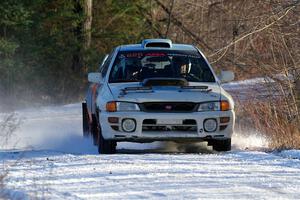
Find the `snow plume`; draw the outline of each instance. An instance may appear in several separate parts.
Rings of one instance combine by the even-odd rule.
[[[90,140],[83,139],[82,134],[80,104],[74,104],[58,107],[46,107],[35,109],[30,109],[19,111],[17,113],[18,117],[21,121],[20,127],[15,131],[14,136],[7,139],[5,146],[1,146],[2,149],[11,149],[22,150],[26,149],[31,150],[38,150],[43,149],[71,153],[97,153],[97,150],[93,146]]]
[[[233,135],[232,140],[232,145],[234,149],[238,149],[243,150],[248,149],[253,150],[264,149],[268,148],[268,143],[267,138],[265,138],[262,134],[254,132],[255,131],[247,131],[247,133],[243,132],[236,131]]]

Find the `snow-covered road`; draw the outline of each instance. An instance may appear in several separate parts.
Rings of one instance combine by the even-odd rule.
[[[154,199],[158,198],[181,199],[299,199],[300,193],[300,160],[281,157],[277,155],[260,152],[233,151],[229,153],[221,154],[140,154],[96,155],[77,155],[45,151],[33,151],[20,153],[2,153],[1,156],[6,164],[10,164],[9,171],[9,176],[6,187],[10,190],[10,194],[17,198],[72,199],[141,199],[145,198]]]
[[[178,151],[178,146],[171,143],[136,144],[126,143],[118,145],[118,155],[97,155],[97,149],[91,145],[91,141],[83,139],[81,135],[81,123],[80,104],[74,104],[60,107],[47,107],[38,109],[24,110],[17,113],[22,120],[21,127],[6,143],[0,152],[0,168],[2,173],[8,172],[4,182],[4,190],[1,194],[12,199],[130,199],[140,199],[144,198],[155,199],[165,198],[170,199],[300,199],[300,151],[295,150],[268,153],[261,150],[267,146],[266,141],[257,135],[246,136],[237,133],[233,138],[234,150],[227,153],[216,153],[202,143],[192,149],[197,153],[185,153],[186,148],[179,148],[182,152]]]

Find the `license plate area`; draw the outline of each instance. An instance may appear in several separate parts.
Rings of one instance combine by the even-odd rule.
[[[183,124],[183,120],[179,119],[157,119],[156,123],[158,124],[156,125],[181,125]]]

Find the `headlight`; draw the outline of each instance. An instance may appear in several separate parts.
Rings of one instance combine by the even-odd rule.
[[[224,100],[216,102],[211,102],[201,103],[199,106],[198,111],[227,111],[231,109],[230,103],[228,101]]]
[[[108,112],[125,111],[140,111],[140,110],[139,106],[135,103],[123,102],[118,102],[112,101],[114,102],[108,102],[106,105],[106,109]]]
[[[139,111],[140,109],[138,105],[134,103],[122,102],[117,102],[117,111]]]
[[[219,111],[220,109],[220,102],[208,102],[206,103],[201,103],[199,106],[198,111]]]

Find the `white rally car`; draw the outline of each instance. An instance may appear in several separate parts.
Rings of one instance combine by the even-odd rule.
[[[98,146],[99,153],[109,154],[116,152],[117,142],[127,141],[136,142],[170,141],[181,142],[194,142],[205,141],[217,151],[229,151],[231,147],[231,139],[235,121],[234,104],[232,98],[221,86],[221,82],[227,82],[233,80],[233,73],[229,71],[223,71],[218,79],[205,57],[195,46],[183,44],[173,44],[169,39],[146,39],[140,44],[117,46],[104,60],[100,67],[99,72],[87,74],[90,85],[85,100],[82,105],[83,117],[83,128],[84,136],[92,136],[94,144]]]

